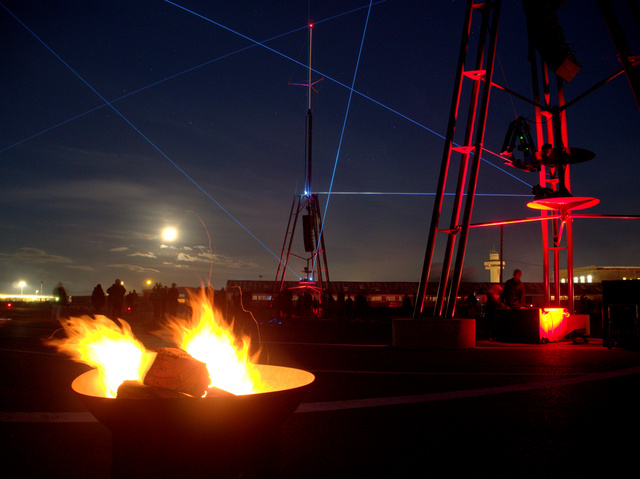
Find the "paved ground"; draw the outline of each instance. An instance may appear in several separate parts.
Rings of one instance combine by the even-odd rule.
[[[279,442],[266,453],[246,448],[257,460],[239,472],[234,469],[233,477],[333,478],[338,477],[420,477],[484,473],[499,477],[577,477],[637,471],[640,422],[640,353],[634,350],[605,348],[596,337],[586,344],[557,343],[536,345],[510,344],[478,340],[474,349],[459,351],[409,351],[391,347],[391,325],[383,323],[353,323],[309,322],[261,327],[261,362],[305,369],[317,376],[297,410],[282,424]],[[113,478],[110,468],[112,457],[111,433],[88,413],[69,386],[72,380],[87,368],[66,359],[42,344],[42,340],[55,332],[57,325],[44,317],[0,320],[0,423],[2,442],[3,477]],[[135,332],[148,347],[157,347],[158,339],[148,334],[148,321],[132,317]],[[217,477],[224,466],[212,462],[208,476]],[[173,477],[194,477],[193,472],[173,473]],[[145,477],[144,469],[135,477]]]

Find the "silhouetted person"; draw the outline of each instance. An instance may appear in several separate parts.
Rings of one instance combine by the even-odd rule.
[[[329,319],[336,319],[336,303],[332,294],[328,291],[324,291],[321,293],[322,299],[321,303],[322,311],[322,317]]]
[[[337,319],[340,320],[344,320],[346,315],[346,304],[345,295],[343,291],[339,291],[338,294],[336,305],[337,313]]]
[[[413,310],[413,306],[411,298],[409,295],[405,295],[402,304],[403,316],[408,317],[412,314]]]
[[[136,309],[138,298],[138,296],[135,290],[133,290],[126,295],[125,300],[127,307],[128,311],[133,313]]]
[[[312,316],[313,304],[313,299],[310,293],[309,292],[305,292],[302,297],[302,317],[305,318],[311,318]]]
[[[243,310],[242,299],[242,295],[241,291],[239,287],[234,287],[232,299],[232,317],[239,318]]]
[[[476,295],[476,291],[474,289],[466,298],[465,302],[466,302],[468,310],[468,317],[471,318],[475,318],[477,313],[478,299]]]
[[[517,268],[513,273],[513,277],[505,282],[502,298],[503,298],[503,302],[508,308],[515,309],[524,307],[525,303],[525,289],[524,285],[521,281],[522,272]]]
[[[116,279],[113,285],[108,288],[107,291],[111,317],[115,321],[121,312],[124,301],[126,290],[119,279]]]
[[[345,301],[345,311],[346,319],[350,322],[353,318],[354,304],[353,305],[354,302],[351,296],[349,295]]]
[[[364,321],[368,319],[368,309],[369,305],[367,299],[363,294],[359,293],[356,297],[355,303],[356,315],[357,319]]]
[[[152,291],[150,298],[152,304],[154,316],[154,321],[158,322],[163,319],[163,303],[164,289],[161,283],[156,283]]]
[[[62,283],[60,281],[55,289],[54,287],[53,295],[55,298],[55,302],[53,306],[53,312],[55,320],[59,320],[62,313],[66,313],[66,310],[68,306],[68,297],[65,289]]]
[[[275,307],[277,311],[277,314],[280,320],[285,321],[290,320],[293,312],[293,297],[291,292],[287,291],[283,291],[277,294]]]
[[[163,319],[165,319],[167,315],[168,298],[169,294],[169,287],[165,285],[162,289],[161,293],[161,315]]]
[[[94,314],[101,314],[106,301],[106,297],[101,285],[102,284],[97,284],[94,288],[92,293],[91,300],[94,310]]]
[[[486,334],[488,339],[495,339],[496,337],[495,325],[496,321],[496,311],[505,307],[501,302],[503,287],[498,284],[494,284],[487,293],[487,298],[485,314],[486,328]]]
[[[170,316],[175,317],[177,314],[179,303],[179,291],[176,285],[176,283],[172,283],[171,287],[167,292],[167,311]]]

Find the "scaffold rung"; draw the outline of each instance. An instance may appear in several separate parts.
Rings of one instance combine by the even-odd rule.
[[[484,80],[484,79],[486,75],[486,70],[470,70],[463,72],[464,76],[473,80]]]
[[[454,146],[456,147],[452,147],[452,150],[463,154],[471,153],[475,148],[475,146]]]
[[[457,234],[461,229],[460,225],[452,229],[438,229],[437,232],[440,233]]]

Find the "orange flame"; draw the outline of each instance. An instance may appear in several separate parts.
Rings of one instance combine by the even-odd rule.
[[[224,323],[214,311],[204,293],[201,299],[192,301],[193,313],[190,319],[171,318],[163,324],[163,330],[156,333],[161,337],[170,338],[177,346],[186,351],[194,358],[206,364],[211,378],[211,386],[238,395],[255,393],[264,391],[265,387],[250,352],[250,338],[235,339],[231,326]],[[105,316],[71,318],[62,322],[67,338],[47,341],[60,351],[67,354],[74,360],[98,369],[106,397],[116,397],[117,389],[123,381],[132,380],[142,381],[157,354],[147,349],[134,335],[128,323],[120,318],[121,327]]]
[[[106,396],[115,397],[119,385],[125,380],[141,380],[156,356],[139,341],[135,338],[128,323],[121,320],[122,328],[105,316],[98,316],[94,319],[87,316],[70,318],[61,322],[68,338],[50,340],[49,344],[57,347],[59,351],[68,354],[75,361],[84,363],[98,369],[102,381]]]
[[[199,301],[192,299],[193,312],[189,319],[170,318],[163,326],[165,331],[169,333],[173,342],[196,359],[206,364],[210,374],[211,382],[210,387],[215,387],[237,395],[257,393],[264,389],[253,358],[250,353],[250,338],[245,337],[238,341],[232,331],[233,325],[228,325],[222,321],[219,313],[214,311],[205,296]]]

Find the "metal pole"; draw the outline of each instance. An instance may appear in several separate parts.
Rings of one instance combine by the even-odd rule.
[[[474,148],[473,158],[461,233],[454,272],[447,307],[446,318],[453,318],[455,311],[455,305],[461,279],[462,271],[470,227],[471,216],[474,202],[480,163],[482,155],[483,143],[492,79],[501,4],[501,0],[497,0],[493,5],[493,17],[485,78],[478,124],[478,128]]]
[[[454,92],[452,100],[446,135],[445,145],[442,157],[441,165],[428,238],[422,272],[413,313],[413,318],[417,318],[422,314],[434,251],[437,232],[442,206],[447,177],[451,151],[459,103],[464,70],[464,66],[469,39],[473,5],[473,0],[467,0],[467,4],[459,53],[459,57],[454,86]]]
[[[544,143],[544,138],[542,124],[542,113],[540,105],[540,91],[539,74],[537,66],[536,52],[532,45],[530,45],[529,54],[529,60],[531,67],[534,105],[535,122],[538,150],[541,150]],[[545,298],[545,305],[551,305],[550,282],[549,253],[549,226],[546,220],[541,220],[543,266],[543,275]],[[546,178],[547,170],[546,166],[542,165],[539,174],[539,184],[543,187],[547,187],[547,182]],[[546,218],[548,214],[546,210],[540,210],[541,217]]]
[[[276,274],[272,296],[271,304],[273,304],[274,299],[278,293],[282,291],[291,249],[291,242],[293,238],[293,232],[291,232],[291,236],[289,236],[292,220],[294,217],[294,212],[296,208],[296,205],[299,200],[297,196],[294,196],[286,231],[281,254]],[[297,221],[297,214],[296,212],[293,228],[295,231],[295,221]],[[279,280],[281,270],[282,272],[282,280]],[[289,238],[288,250],[287,247],[287,239]]]
[[[560,306],[560,294],[561,296],[559,277],[559,244],[560,240],[559,235],[561,220],[557,219],[552,219],[552,225],[554,272],[554,278],[555,302],[556,306]],[[543,84],[546,108],[550,108],[550,98],[549,71],[547,65],[543,63]],[[554,128],[555,119],[552,114],[551,121],[547,121],[547,139],[549,144],[553,147],[559,146],[555,137]],[[550,167],[551,174],[554,175],[558,172],[558,167]],[[553,186],[556,192],[559,188],[558,182]]]
[[[567,307],[569,315],[574,313],[574,294],[573,271],[573,237],[572,220],[570,211],[565,211],[566,220],[566,227],[567,233],[566,237],[567,253],[567,270],[569,278],[568,289],[568,298]],[[558,104],[558,113],[560,140],[561,146],[568,147],[567,115],[565,107],[564,86],[563,80],[557,76]],[[570,179],[570,166],[566,165],[563,169],[563,177],[564,185],[569,192],[571,190]]]
[[[559,266],[559,253],[560,247],[553,247],[554,263],[555,266],[554,270],[554,274],[555,296],[555,300],[554,302],[555,306],[560,307],[561,305],[561,299],[560,278],[560,274],[558,264]],[[573,280],[569,277],[569,281]]]
[[[597,0],[598,7],[614,44],[619,55],[619,59],[623,67],[636,102],[640,109],[640,77],[632,62],[632,58],[633,54],[625,37],[610,0]],[[636,10],[631,11],[636,15],[638,11],[636,6]]]
[[[502,284],[503,282],[503,248],[504,228],[502,224],[500,227],[500,248],[499,259],[500,263],[499,276],[499,283]]]
[[[307,127],[306,135],[307,145],[307,182],[304,194],[311,194],[312,190],[312,117],[311,100],[312,92],[311,73],[312,69],[311,65],[312,57],[312,29],[310,25],[309,30],[308,74],[308,107],[306,127]]]
[[[570,212],[566,216],[567,251],[567,257],[568,287],[568,294],[567,309],[569,314],[574,314],[574,301],[573,262],[573,237],[572,220]]]
[[[434,313],[434,317],[442,317],[442,312],[445,295],[446,297],[447,285],[456,237],[458,231],[457,227],[459,220],[462,200],[468,168],[470,151],[466,148],[461,159],[454,203],[443,263],[440,284],[437,295]],[[482,79],[477,77],[473,81],[473,85],[467,118],[467,122],[463,145],[466,147],[472,143],[478,99]],[[485,43],[488,27],[488,22],[486,18],[486,12],[482,11],[481,29],[477,51],[475,69],[476,73],[482,69],[484,58]]]

